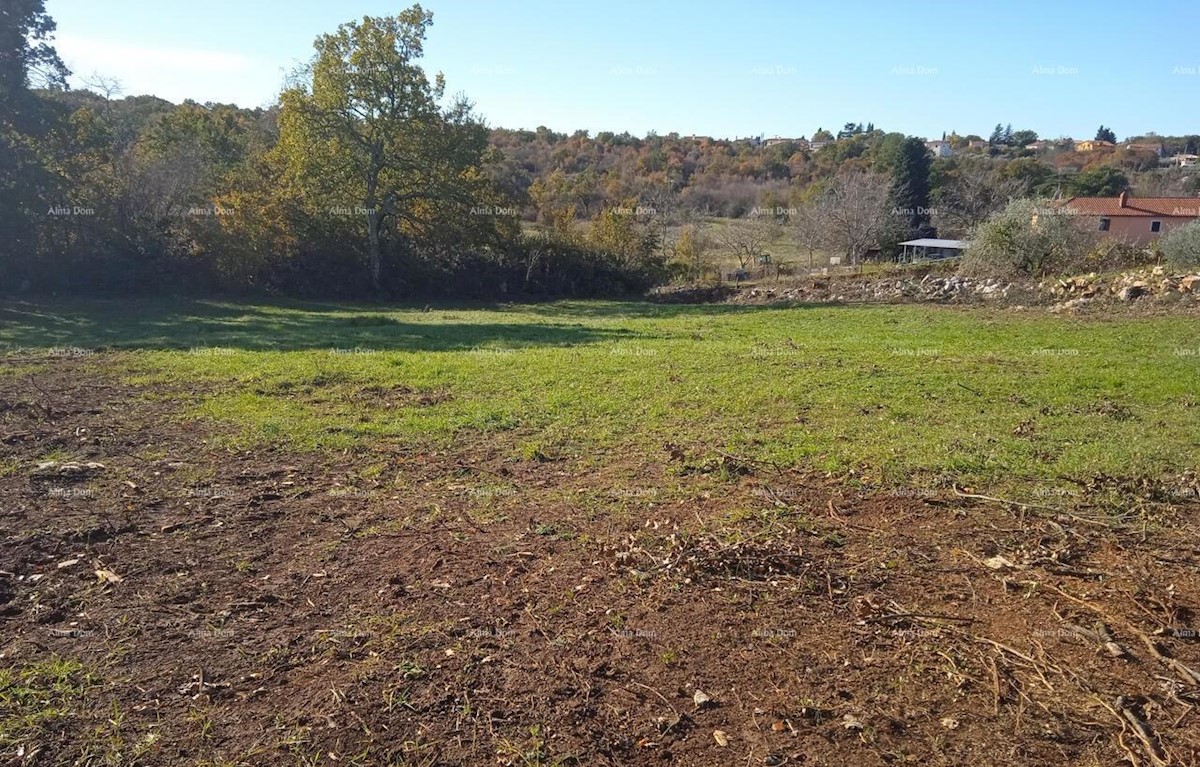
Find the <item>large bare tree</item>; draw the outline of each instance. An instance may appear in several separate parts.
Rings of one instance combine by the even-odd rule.
[[[808,269],[812,270],[815,266],[815,255],[817,251],[825,248],[827,234],[824,224],[824,211],[819,199],[806,201],[797,207],[791,218],[794,230],[793,235],[795,242],[806,250],[808,255]]]
[[[839,175],[831,180],[818,202],[821,228],[824,232],[824,241],[830,247],[844,254],[851,264],[858,264],[866,251],[893,235],[901,228],[903,221],[893,213],[891,183],[887,176],[871,172],[852,172]]]
[[[714,234],[722,250],[736,258],[742,271],[768,254],[766,248],[778,235],[778,227],[774,222],[764,217],[754,217],[743,221],[730,221]]]
[[[985,163],[979,162],[961,162],[949,183],[938,193],[935,216],[939,229],[949,234],[965,235],[993,214],[1001,210],[1013,199],[1023,196],[1025,184],[1021,179],[1005,177]]]

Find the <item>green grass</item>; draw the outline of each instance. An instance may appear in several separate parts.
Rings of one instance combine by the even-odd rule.
[[[488,443],[501,446],[513,459],[545,461],[570,456],[597,463],[619,457],[664,459],[663,442],[677,443],[697,458],[717,449],[760,460],[838,471],[855,470],[872,483],[929,484],[941,476],[983,487],[1008,487],[1063,477],[1159,475],[1196,467],[1200,458],[1200,358],[1178,352],[1200,347],[1195,318],[1108,319],[930,306],[662,306],[632,302],[585,302],[434,309],[312,303],[260,304],[156,299],[149,301],[0,304],[0,349],[114,349],[120,354],[83,356],[84,363],[116,371],[162,396],[194,388],[203,394],[184,414],[233,427],[227,439],[240,445],[281,444],[305,451],[385,443],[450,448]]]
[[[13,668],[0,668],[0,750],[6,753],[23,744],[30,744],[44,734],[60,727],[75,716],[80,701],[94,680],[92,673],[77,661],[55,656],[43,661]]]

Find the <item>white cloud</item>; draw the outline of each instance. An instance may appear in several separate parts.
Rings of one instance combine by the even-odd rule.
[[[199,101],[232,102],[248,107],[263,105],[273,100],[283,79],[282,69],[241,53],[171,47],[158,47],[89,38],[70,34],[61,34],[56,37],[55,46],[63,60],[75,75],[74,85],[79,88],[83,78],[96,74],[120,80],[123,95],[151,94],[177,103],[189,98]]]

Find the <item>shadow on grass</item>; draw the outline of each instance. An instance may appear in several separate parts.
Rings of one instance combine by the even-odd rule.
[[[27,349],[135,349],[156,350],[224,348],[252,351],[352,350],[397,351],[448,351],[481,348],[522,348],[576,345],[645,337],[624,329],[589,327],[577,322],[534,321],[490,322],[465,310],[438,310],[426,320],[406,321],[404,315],[391,313],[396,307],[345,304],[247,303],[185,299],[95,300],[0,302],[0,352]]]
[[[607,321],[717,317],[780,311],[782,306],[715,304],[657,304],[639,301],[564,301],[536,304],[441,304],[425,315],[415,306],[337,302],[211,300],[190,298],[140,298],[136,299],[86,299],[0,300],[0,353],[22,349],[119,349],[180,350],[218,347],[251,351],[355,350],[394,351],[451,351],[484,348],[562,347],[614,341],[647,340],[648,333],[601,324]]]
[[[731,304],[727,303],[683,304],[654,303],[643,301],[590,300],[586,301],[563,301],[539,304],[503,304],[490,307],[497,311],[506,312],[516,312],[550,318],[596,320],[643,319],[673,319],[677,318],[730,316],[818,306],[818,304]]]

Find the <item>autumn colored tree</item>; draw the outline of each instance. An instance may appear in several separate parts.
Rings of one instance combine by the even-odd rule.
[[[634,201],[629,200],[618,206],[609,208],[602,212],[592,224],[587,236],[588,244],[601,251],[612,255],[620,265],[631,268],[642,269],[654,262],[658,245],[658,236],[646,221],[639,220]]]
[[[682,226],[679,233],[672,246],[672,254],[676,263],[683,267],[683,272],[692,279],[701,279],[711,268],[709,256],[712,248],[712,244],[706,232],[706,225],[700,221],[688,223]]]
[[[491,184],[481,169],[488,135],[464,99],[442,108],[445,84],[440,74],[429,80],[420,64],[426,33],[434,17],[418,4],[392,17],[371,17],[341,25],[335,33],[321,36],[315,41],[316,57],[281,98],[279,150],[290,175],[307,190],[310,201],[363,223],[368,277],[376,291],[383,289],[385,242],[390,234],[406,242],[423,242],[455,216],[461,223],[484,224],[494,216],[471,212],[488,207],[483,190]]]

